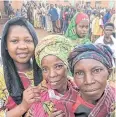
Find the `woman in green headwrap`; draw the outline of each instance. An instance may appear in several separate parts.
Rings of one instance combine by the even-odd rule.
[[[46,82],[48,90],[40,92],[40,94],[39,94],[41,98],[40,102],[36,103],[33,104],[29,111],[29,112],[26,117],[58,117],[56,116],[62,117],[66,116],[67,117],[74,117],[74,113],[72,111],[72,107],[75,102],[75,100],[77,96],[77,92],[73,88],[72,82],[69,80],[68,73],[68,63],[67,58],[69,54],[72,49],[71,41],[63,36],[57,35],[50,35],[46,37],[36,46],[35,53],[36,61],[38,65],[42,70],[42,74],[43,78]],[[28,114],[31,113],[31,115]]]
[[[72,19],[65,34],[65,36],[72,40],[74,40],[73,43],[74,41],[74,45],[81,44],[90,43],[91,42],[87,35],[89,28],[89,18],[87,14],[80,12],[81,13],[77,13]]]

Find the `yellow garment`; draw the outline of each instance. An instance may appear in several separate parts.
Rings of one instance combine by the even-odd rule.
[[[5,115],[6,110],[7,112],[7,108],[5,108],[5,106],[7,103],[9,95],[8,90],[7,90],[4,78],[3,69],[4,68],[0,67],[0,117],[4,117]],[[31,83],[31,87],[32,86],[34,85],[33,74],[33,70],[32,70],[30,71],[29,71],[25,73],[24,73],[27,77]],[[46,90],[47,90],[46,86],[46,82],[44,81],[40,84],[39,85],[39,89],[41,89],[41,91]],[[21,73],[23,73],[22,71]]]
[[[100,18],[98,17],[97,16],[94,20],[92,26],[93,24],[92,28],[93,26],[93,35],[101,36],[103,34],[103,30],[100,26]]]
[[[0,67],[0,109],[4,107],[6,104],[9,94],[6,88],[5,82],[4,78],[3,69],[4,68]],[[5,110],[1,110],[0,113],[0,117],[4,117],[6,110],[5,108]]]

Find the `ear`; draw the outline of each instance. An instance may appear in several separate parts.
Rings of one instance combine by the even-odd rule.
[[[112,69],[108,69],[108,74],[109,72],[108,79],[106,80],[112,79],[113,75],[113,69],[111,68]]]

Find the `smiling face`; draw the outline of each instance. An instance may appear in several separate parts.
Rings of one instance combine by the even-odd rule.
[[[94,101],[98,100],[102,95],[105,89],[107,82],[107,81],[109,74],[107,68],[100,62],[93,59],[83,59],[81,60],[75,64],[74,69],[74,79],[76,83],[79,88],[83,98],[87,101],[89,100]]]
[[[53,55],[47,55],[49,56],[45,56],[42,60],[41,64],[42,68],[42,72],[43,76],[47,81],[49,86],[53,89],[56,89],[57,91],[61,91],[65,88],[63,87],[66,87],[67,79],[67,66],[57,57]]]
[[[15,26],[11,26],[9,29],[9,31],[7,37],[7,49],[9,54],[14,61],[15,63],[20,64],[24,64],[28,62],[29,62],[30,58],[33,56],[34,52],[34,43],[32,37],[29,32],[24,26],[14,25]]]
[[[89,28],[89,21],[87,20],[83,20],[78,24],[77,24],[76,28],[76,32],[79,36],[80,37],[82,38],[86,36],[88,32]]]

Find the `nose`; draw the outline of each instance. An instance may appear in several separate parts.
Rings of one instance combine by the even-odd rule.
[[[27,47],[26,43],[24,42],[20,42],[19,46],[17,47],[20,49],[26,49]]]
[[[90,73],[88,73],[85,75],[85,79],[84,83],[88,85],[90,84],[94,84],[95,82],[94,76]]]
[[[54,78],[56,75],[56,73],[54,69],[50,69],[49,73],[49,77],[52,78]]]
[[[85,26],[83,29],[84,34],[85,32],[86,34],[88,30]]]

